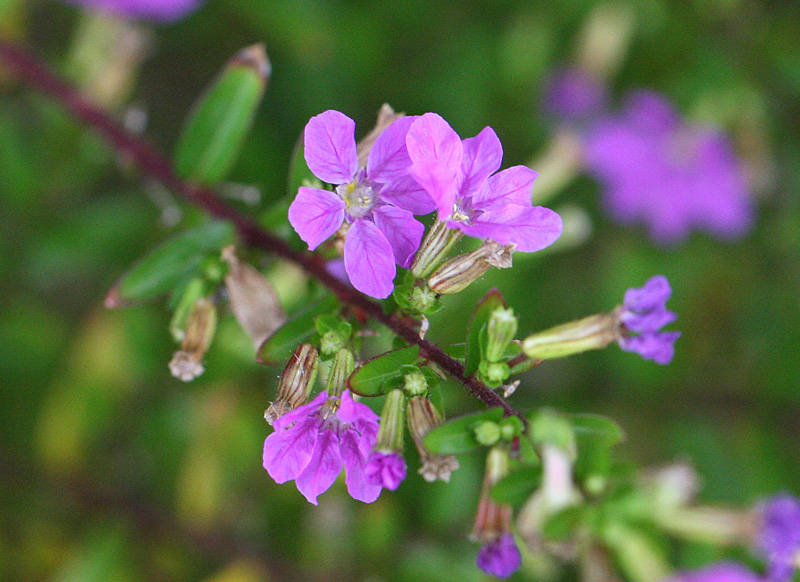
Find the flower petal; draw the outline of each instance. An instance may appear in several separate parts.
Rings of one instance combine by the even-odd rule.
[[[539,175],[535,171],[525,166],[519,165],[504,170],[490,177],[481,189],[473,198],[473,207],[485,210],[489,210],[510,204],[526,207],[530,207],[534,180]]]
[[[463,177],[461,191],[463,196],[469,196],[478,192],[489,176],[498,170],[502,162],[503,150],[499,138],[491,127],[485,127],[477,136],[463,140],[463,156],[461,166]]]
[[[396,272],[393,250],[389,242],[376,225],[366,220],[354,220],[345,240],[344,251],[345,268],[352,284],[357,290],[376,298],[387,298],[393,290],[393,282]]]
[[[408,168],[412,162],[407,150],[406,137],[410,127],[418,116],[408,116],[397,119],[378,136],[374,143],[369,155],[367,165],[367,175],[370,181],[385,184],[393,181],[407,174]]]
[[[374,485],[379,485],[383,487],[395,491],[406,477],[407,473],[407,467],[404,458],[398,452],[391,452],[387,453],[380,451],[373,451],[368,458],[365,468],[365,475],[368,482]]]
[[[415,215],[424,215],[436,210],[436,205],[431,197],[425,189],[421,186],[411,174],[407,173],[399,178],[382,186],[380,192],[380,197],[383,201],[408,211]]]
[[[656,275],[647,280],[641,288],[630,288],[626,290],[624,297],[623,306],[625,310],[640,311],[647,311],[655,309],[664,309],[667,301],[671,295],[672,291],[667,278],[662,275]]]
[[[413,218],[413,213],[388,205],[373,209],[373,215],[376,225],[384,235],[391,245],[396,263],[405,268],[410,267],[416,252],[419,247],[425,229],[423,224]]]
[[[434,200],[442,220],[446,219],[451,213],[458,189],[463,151],[462,142],[456,133],[442,117],[433,113],[426,113],[414,122],[408,132],[407,141],[408,152],[412,162],[409,172]]]
[[[304,156],[309,169],[320,179],[325,182],[338,185],[350,182],[358,169],[358,163],[355,138],[355,122],[340,112],[333,110],[328,110],[312,118],[305,127],[304,134]]]
[[[311,460],[317,439],[319,427],[319,419],[313,416],[306,416],[285,430],[277,430],[268,436],[265,441],[263,453],[263,465],[271,477],[278,483],[284,483],[295,478],[302,473]],[[285,419],[286,414],[278,420]]]
[[[382,487],[368,482],[365,475],[366,456],[361,447],[363,438],[355,429],[351,428],[343,432],[341,439],[341,455],[346,471],[346,483],[349,493],[353,498],[366,503],[370,503],[376,500],[380,494]]]
[[[288,213],[289,222],[303,241],[309,245],[309,249],[313,250],[338,230],[344,220],[345,202],[334,193],[326,190],[304,187],[300,187],[297,195],[289,208]]]
[[[462,224],[461,229],[470,236],[485,239],[490,238],[503,245],[513,243],[517,245],[517,250],[525,252],[534,252],[542,249],[553,243],[560,235],[562,231],[562,221],[559,215],[552,210],[542,207],[524,207],[516,205],[507,205],[500,208],[491,210],[482,214],[471,224]]]
[[[479,568],[492,575],[501,578],[509,578],[521,565],[521,555],[516,545],[513,537],[510,533],[506,533],[496,540],[488,543],[481,548],[476,562]]]
[[[313,454],[304,471],[296,479],[297,488],[311,504],[317,505],[317,499],[318,495],[329,489],[341,471],[342,467],[342,461],[339,449],[339,439],[335,430],[322,430],[319,434]]]

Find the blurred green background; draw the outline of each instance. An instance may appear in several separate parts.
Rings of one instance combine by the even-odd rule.
[[[187,385],[171,377],[166,366],[173,350],[164,302],[116,312],[103,309],[104,294],[131,263],[175,229],[176,219],[194,213],[109,151],[100,139],[71,120],[47,97],[19,85],[0,69],[0,439],[0,580],[196,580],[228,582],[259,580],[484,580],[473,564],[477,548],[467,540],[482,473],[480,455],[465,456],[450,485],[423,483],[412,447],[408,480],[369,506],[350,500],[340,483],[310,507],[291,484],[277,486],[260,466],[261,445],[269,430],[261,414],[274,395],[278,370],[254,364],[251,346],[229,312],[223,316],[202,377]],[[615,348],[543,364],[527,375],[511,404],[607,414],[628,432],[619,456],[643,466],[688,459],[703,477],[702,501],[747,506],[780,489],[800,494],[800,354],[800,3],[735,0],[646,0],[620,5],[632,15],[630,46],[609,82],[615,100],[631,89],[648,87],[667,94],[689,117],[727,127],[739,148],[753,152],[757,221],[751,235],[731,245],[697,234],[676,247],[657,248],[640,228],[621,228],[602,214],[597,183],[580,176],[548,204],[583,209],[594,227],[584,243],[527,257],[517,254],[515,269],[491,273],[467,292],[448,300],[429,336],[444,345],[462,342],[470,308],[494,284],[521,315],[520,335],[614,307],[627,289],[660,272],[670,279],[681,336],[673,364],[662,367]],[[260,197],[241,201],[242,188],[226,188],[235,203],[255,215],[286,199],[286,173],[293,146],[309,117],[332,107],[355,119],[361,136],[369,129],[382,102],[413,115],[435,110],[465,138],[490,124],[505,145],[504,166],[527,162],[545,149],[555,129],[539,107],[546,75],[573,59],[578,35],[599,4],[585,0],[511,1],[210,0],[197,13],[171,26],[138,24],[132,41],[103,44],[119,27],[58,2],[5,0],[0,1],[0,36],[23,42],[165,151],[171,152],[191,104],[229,58],[245,45],[264,41],[274,68],[268,91],[230,182],[257,187]],[[720,555],[713,548],[675,549],[676,564],[693,565]],[[571,568],[551,572],[529,563],[517,579],[575,579]],[[448,410],[458,412],[477,407],[456,384],[446,388]]]

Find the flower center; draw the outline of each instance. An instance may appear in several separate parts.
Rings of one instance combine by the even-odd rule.
[[[337,194],[343,199],[346,205],[346,211],[352,219],[362,218],[370,212],[375,204],[377,196],[375,191],[369,181],[366,180],[362,172],[359,172],[352,182],[338,186],[336,189]]]
[[[471,209],[469,208],[470,204],[465,200],[456,200],[453,207],[449,220],[466,224],[470,224],[471,220]]]

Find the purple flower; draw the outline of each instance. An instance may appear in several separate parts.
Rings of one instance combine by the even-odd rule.
[[[761,578],[756,575],[747,569],[736,563],[721,563],[698,571],[687,572],[671,578],[667,582],[762,582]]]
[[[312,401],[278,418],[273,425],[275,432],[268,436],[264,444],[263,463],[270,476],[279,484],[295,479],[298,489],[310,503],[317,505],[317,497],[332,485],[344,465],[348,491],[353,498],[370,504],[380,495],[381,487],[368,483],[364,471],[367,458],[376,440],[378,429],[378,417],[366,405],[354,401],[349,391],[345,391],[340,398],[330,398],[324,390]]]
[[[473,237],[493,240],[503,245],[514,243],[520,251],[531,252],[547,247],[557,239],[562,229],[562,219],[550,209],[531,206],[531,192],[536,172],[524,166],[515,166],[496,173],[501,164],[503,152],[499,139],[491,128],[486,127],[476,137],[462,140],[443,118],[433,113],[426,113],[415,121],[409,130],[406,140],[412,164],[408,171],[424,188],[435,202],[440,221],[447,221],[448,228],[456,228]]]
[[[312,118],[306,126],[304,134],[305,159],[311,171],[322,181],[336,186],[335,192],[301,186],[288,214],[290,223],[312,250],[336,232],[344,222],[350,225],[344,245],[345,268],[354,288],[376,298],[384,298],[391,294],[396,271],[395,263],[404,267],[410,266],[423,234],[424,226],[413,218],[413,214],[424,214],[433,211],[433,204],[427,195],[406,172],[410,162],[405,144],[406,134],[415,117],[404,117],[395,121],[379,135],[370,151],[366,169],[358,167],[354,121],[338,111],[329,110]]]
[[[666,277],[659,275],[648,280],[642,288],[631,288],[626,291],[620,316],[620,321],[623,326],[623,332],[618,342],[622,350],[639,353],[643,358],[655,361],[662,365],[670,362],[674,354],[674,343],[681,332],[660,332],[661,328],[675,320],[677,315],[666,309],[666,302],[671,294],[671,289]]]
[[[481,549],[476,560],[477,566],[485,572],[500,578],[507,578],[517,570],[521,564],[521,556],[519,550],[516,545],[512,534],[506,533],[497,539],[484,545]]]
[[[68,0],[69,2],[93,9],[118,15],[127,18],[141,18],[167,22],[179,19],[193,11],[199,6],[201,0]]]
[[[766,558],[768,565],[768,579],[773,582],[783,582],[791,579],[800,555],[800,500],[788,495],[779,495],[771,499],[762,507],[760,512],[761,524],[757,539],[757,546]]]
[[[374,485],[378,485],[391,490],[396,490],[402,481],[406,478],[407,468],[406,463],[402,455],[396,452],[389,452],[373,451],[367,461],[365,472],[367,482]]]
[[[605,87],[590,74],[577,68],[571,68],[558,70],[549,78],[545,86],[543,107],[546,113],[568,122],[582,121],[601,112],[605,106],[606,100],[606,94]]]
[[[656,93],[644,91],[632,95],[622,113],[602,119],[590,129],[584,139],[584,157],[588,168],[604,186],[604,198],[610,214],[621,223],[646,223],[653,239],[660,243],[671,243],[684,239],[692,228],[703,229],[718,237],[734,239],[746,233],[752,223],[752,212],[745,175],[728,139],[720,132],[713,129],[685,123],[666,99]]]

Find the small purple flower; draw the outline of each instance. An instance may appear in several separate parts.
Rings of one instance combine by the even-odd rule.
[[[604,198],[610,214],[621,223],[646,223],[655,242],[667,244],[683,240],[692,228],[703,229],[718,237],[732,239],[745,235],[752,222],[752,210],[744,171],[727,137],[717,130],[684,122],[665,98],[653,92],[644,91],[632,94],[621,114],[608,116],[594,125],[584,137],[584,158],[589,171],[604,185]]]
[[[404,267],[410,266],[424,231],[424,226],[413,218],[413,214],[424,214],[433,211],[433,204],[426,193],[406,172],[411,163],[406,147],[406,133],[416,117],[403,117],[395,121],[379,135],[370,151],[366,169],[358,167],[354,121],[338,111],[330,110],[311,118],[304,131],[305,159],[311,171],[322,181],[336,186],[335,192],[302,186],[289,209],[289,222],[312,251],[337,231],[345,221],[350,226],[344,245],[344,267],[354,288],[376,298],[384,298],[391,294],[396,271],[395,263]]]
[[[730,562],[717,564],[701,570],[683,573],[669,579],[664,582],[763,582],[761,578],[739,564]]]
[[[499,140],[492,128],[486,127],[476,137],[462,140],[443,118],[433,113],[426,113],[411,125],[406,140],[412,164],[408,171],[435,201],[439,220],[446,221],[449,228],[456,228],[473,237],[493,240],[503,245],[514,243],[519,251],[533,252],[549,246],[561,235],[562,221],[558,214],[547,208],[531,206],[531,193],[536,172],[524,166],[515,166],[497,173],[504,154]]]
[[[200,4],[200,0],[67,0],[71,3],[81,5],[91,9],[114,14],[127,18],[141,18],[167,22],[177,20],[187,15],[196,9]]]
[[[516,545],[512,534],[506,533],[501,536],[497,539],[484,545],[479,552],[476,562],[478,567],[487,573],[500,578],[508,578],[521,566],[521,555],[519,550]]]
[[[407,471],[406,463],[402,455],[396,452],[391,452],[385,453],[377,450],[372,452],[367,461],[365,472],[367,482],[374,485],[379,485],[383,487],[395,491],[406,477]]]
[[[797,566],[800,555],[800,500],[788,495],[780,495],[772,498],[765,503],[760,512],[761,524],[757,540],[757,546],[766,558],[768,564],[767,575],[770,582],[782,582],[790,580]]]
[[[659,275],[648,280],[642,288],[629,288],[625,294],[620,319],[624,330],[618,342],[622,350],[639,353],[642,357],[664,365],[671,361],[674,354],[674,343],[681,332],[660,332],[661,328],[675,320],[677,315],[666,309],[666,302],[671,294],[671,289],[666,277]]]
[[[368,483],[365,474],[366,460],[376,440],[378,429],[378,417],[366,405],[354,401],[349,391],[345,391],[340,398],[330,398],[324,390],[312,401],[278,418],[273,425],[275,432],[268,436],[264,444],[263,463],[270,476],[279,484],[294,479],[298,489],[310,503],[317,505],[317,497],[332,485],[344,465],[348,491],[353,498],[368,503],[375,501],[380,493],[381,487]]]
[[[588,73],[577,68],[560,69],[548,79],[545,86],[543,105],[545,112],[550,115],[566,122],[579,122],[599,113],[604,109],[606,102],[606,90],[602,83]]]

